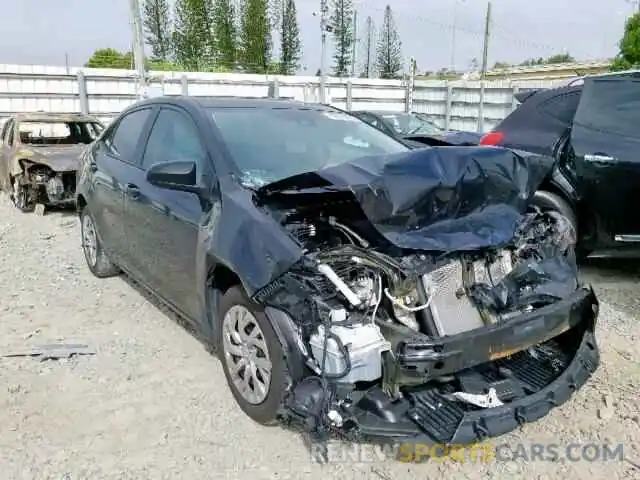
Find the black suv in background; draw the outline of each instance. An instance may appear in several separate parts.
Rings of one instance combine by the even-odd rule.
[[[579,249],[582,256],[592,252],[611,255],[637,255],[640,251],[640,216],[634,208],[640,203],[640,72],[633,71],[586,77],[582,84],[522,92],[518,96],[521,105],[481,140],[481,145],[494,145],[554,156],[558,161],[557,166],[535,197],[535,203],[545,209],[558,210],[573,220],[578,232]]]

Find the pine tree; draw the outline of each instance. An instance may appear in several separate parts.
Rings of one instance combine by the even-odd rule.
[[[396,78],[399,74],[402,68],[401,43],[391,8],[388,4],[385,9],[384,18],[377,49],[377,57],[376,66],[381,78]]]
[[[176,0],[175,11],[175,29],[173,35],[173,41],[175,60],[182,67],[188,70],[206,70],[213,66],[215,58],[215,41],[213,25],[213,0]]]
[[[242,16],[240,37],[241,43],[241,62],[244,68],[247,72],[258,73],[266,73],[269,69],[271,58],[271,22],[269,16],[269,4],[268,0],[245,0],[242,10]]]
[[[363,78],[371,78],[374,76],[375,58],[375,28],[372,17],[368,16],[366,20],[366,26],[364,50],[363,70],[361,76]]]
[[[143,16],[143,23],[146,43],[150,46],[153,60],[167,61],[171,52],[171,26],[170,9],[168,0],[146,0],[144,3]]]
[[[236,20],[236,10],[233,0],[215,0],[213,11],[213,26],[215,34],[215,49],[216,64],[221,67],[230,70],[234,68],[237,58],[237,52],[238,34]]]
[[[354,9],[352,0],[335,0],[335,9],[329,21],[329,25],[333,35],[335,48],[333,69],[335,75],[341,77],[347,75],[350,70],[350,66],[352,58],[352,49],[354,41],[353,20]]]
[[[284,0],[284,5],[281,20],[280,35],[281,44],[280,73],[284,75],[293,75],[299,66],[302,50],[299,34],[299,27],[297,19],[297,14],[295,0]]]

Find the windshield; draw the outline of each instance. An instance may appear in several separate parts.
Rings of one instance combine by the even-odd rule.
[[[298,174],[344,163],[361,157],[393,154],[408,151],[407,147],[377,129],[350,115],[336,110],[329,110],[324,107],[298,107],[284,106],[280,108],[226,107],[211,108],[211,113],[227,147],[243,176],[242,183],[246,186],[254,188]]]
[[[63,145],[88,144],[95,140],[102,130],[102,126],[98,123],[93,122],[73,121],[21,121],[19,125],[19,130],[20,140],[22,144],[33,145]]]
[[[421,134],[438,134],[443,131],[435,124],[416,114],[410,113],[399,113],[397,114],[383,114],[382,116],[389,125],[400,135]]]

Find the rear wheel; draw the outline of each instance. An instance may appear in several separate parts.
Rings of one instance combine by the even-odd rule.
[[[228,289],[221,298],[218,319],[219,332],[217,350],[220,354],[225,375],[229,386],[235,399],[243,411],[256,422],[266,425],[275,423],[285,393],[288,371],[282,346],[261,306],[253,302],[239,285]]]
[[[84,206],[80,215],[81,225],[81,234],[83,251],[88,266],[91,272],[98,278],[104,278],[114,276],[118,274],[119,270],[109,259],[103,248],[98,236],[94,220],[87,206]]]
[[[578,223],[577,216],[572,207],[560,196],[554,193],[542,190],[540,190],[534,194],[533,200],[533,204],[538,207],[543,211],[554,211],[560,213],[568,219],[572,225],[577,235],[578,233]]]
[[[554,211],[561,214],[566,217],[574,228],[578,242],[575,248],[576,257],[579,259],[583,259],[587,257],[590,252],[584,249],[580,244],[580,232],[578,218],[576,213],[569,203],[559,195],[554,193],[543,190],[535,192],[532,203],[543,211]]]

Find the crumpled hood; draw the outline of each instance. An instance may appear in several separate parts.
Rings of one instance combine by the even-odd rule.
[[[504,246],[512,241],[531,197],[553,167],[553,158],[492,147],[433,147],[390,156],[365,157],[336,166],[287,178],[264,186],[258,192],[265,200],[271,196],[326,195],[337,192],[351,192],[372,226],[392,244],[405,249],[447,252],[476,250],[483,248]]]
[[[62,145],[58,146],[52,145],[41,146],[33,145],[24,145],[21,149],[18,156],[25,158],[32,162],[47,165],[55,171],[71,171],[78,170],[80,166],[80,156],[87,145],[83,144],[75,144],[73,145]]]

